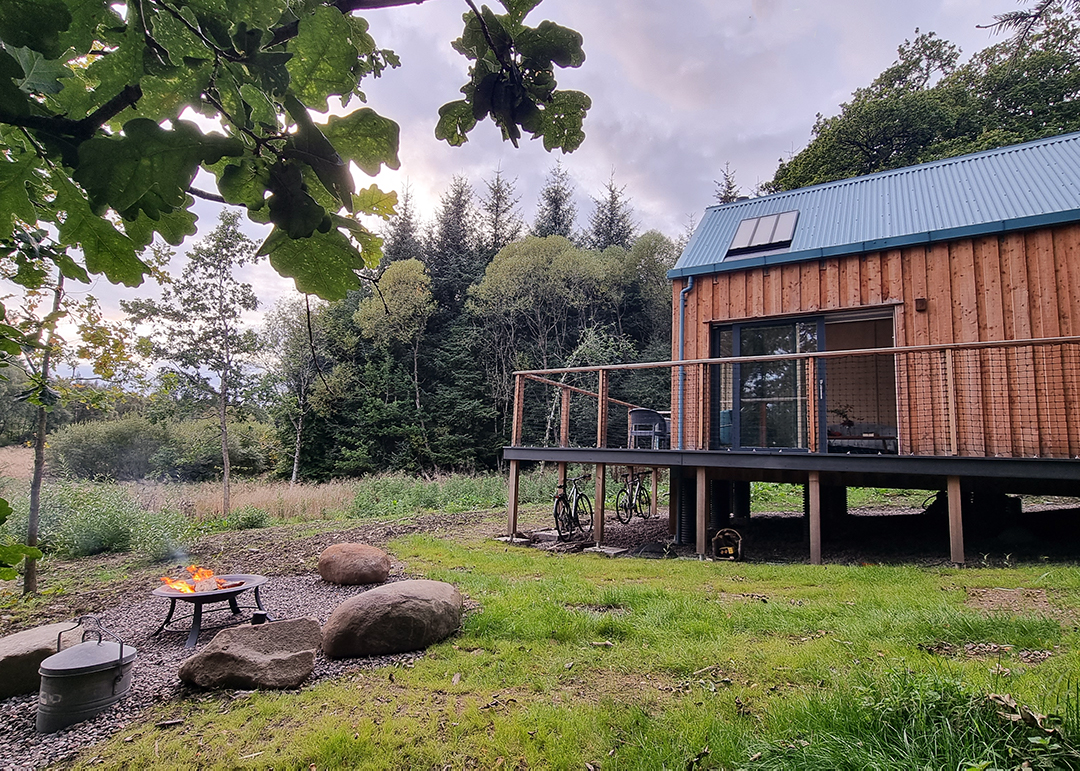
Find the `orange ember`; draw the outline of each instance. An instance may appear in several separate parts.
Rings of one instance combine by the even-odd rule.
[[[222,579],[216,578],[212,570],[192,565],[185,568],[191,576],[191,581],[177,580],[164,576],[160,580],[173,590],[182,593],[193,593],[197,591],[196,586],[201,582],[212,579],[216,582],[216,587],[200,586],[198,591],[202,591],[225,588],[226,582]]]

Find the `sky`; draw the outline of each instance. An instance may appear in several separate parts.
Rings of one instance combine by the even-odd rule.
[[[1001,38],[976,27],[1017,6],[1014,0],[598,0],[544,0],[525,20],[533,26],[546,18],[582,33],[586,60],[580,68],[555,71],[560,87],[584,91],[592,98],[583,146],[572,154],[546,153],[540,142],[524,139],[516,150],[489,121],[476,126],[465,146],[454,148],[433,138],[439,106],[456,99],[467,78],[468,62],[449,46],[461,31],[465,0],[426,0],[421,4],[365,13],[378,46],[395,50],[403,66],[364,83],[369,107],[399,123],[401,168],[371,179],[357,171],[358,188],[377,183],[382,189],[402,191],[408,184],[421,219],[430,219],[454,175],[464,175],[479,194],[498,168],[515,185],[525,223],[533,222],[539,189],[558,158],[575,184],[579,229],[587,224],[593,201],[612,177],[630,199],[640,231],[656,229],[675,239],[713,202],[715,183],[728,163],[744,192],[773,177],[778,163],[806,146],[816,114],[833,115],[856,88],[866,85],[895,60],[897,47],[918,30],[931,31],[961,47],[963,60]],[[242,275],[255,286],[265,308],[294,290],[266,265]],[[112,287],[101,279],[86,291],[100,298],[110,317],[118,317],[117,299],[148,292]],[[204,235],[217,221],[216,206],[200,201],[197,210]],[[265,234],[251,225],[250,235],[259,241]]]

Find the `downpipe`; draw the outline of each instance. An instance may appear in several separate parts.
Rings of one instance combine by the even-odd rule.
[[[694,285],[694,276],[688,276],[687,285],[680,291],[679,328],[679,349],[678,353],[680,362],[685,359],[685,315],[687,294],[691,291]],[[678,408],[679,417],[678,428],[678,450],[684,450],[685,422],[685,413],[683,408],[685,389],[685,367],[679,366]]]

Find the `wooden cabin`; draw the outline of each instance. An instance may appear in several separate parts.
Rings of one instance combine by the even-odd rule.
[[[673,282],[673,361],[649,365],[670,369],[671,405],[636,405],[611,390],[621,368],[595,368],[596,389],[576,387],[596,400],[597,437],[593,447],[571,447],[565,429],[556,448],[523,441],[520,409],[513,444],[504,451],[512,466],[512,493],[516,486],[516,461],[595,462],[599,501],[606,464],[669,467],[677,532],[691,533],[700,553],[706,554],[710,532],[743,506],[751,480],[799,482],[807,485],[810,561],[820,561],[821,519],[851,485],[949,490],[950,558],[964,562],[962,516],[973,492],[1080,495],[1080,134],[1071,134],[708,208],[670,276]],[[612,410],[642,408],[670,412],[669,449],[641,448],[609,441]],[[518,396],[529,382],[565,389],[566,378],[591,369],[519,373]],[[596,515],[602,542],[602,510]]]

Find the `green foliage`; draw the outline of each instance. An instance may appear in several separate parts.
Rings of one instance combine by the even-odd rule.
[[[370,175],[398,166],[398,126],[364,106],[363,80],[400,65],[395,53],[378,47],[350,2],[269,0],[240,3],[148,0],[110,4],[80,0],[8,0],[0,8],[0,233],[6,259],[24,248],[19,234],[46,233],[51,246],[44,257],[85,282],[87,272],[136,287],[152,269],[138,254],[157,234],[175,246],[195,229],[193,180],[200,169],[214,173],[220,197],[275,227],[261,249],[283,275],[295,277],[299,288],[338,299],[359,286],[358,270],[378,263],[380,242],[355,215],[389,213],[387,195],[356,194],[350,164]],[[510,2],[505,16],[485,8],[465,15],[465,32],[453,46],[473,62],[462,100],[444,109],[436,133],[458,145],[479,120],[489,116],[515,145],[523,131],[542,139],[549,150],[573,151],[585,137],[581,127],[590,100],[582,93],[556,90],[555,67],[579,67],[585,58],[578,33],[547,21],[530,28],[523,19],[535,3]],[[180,117],[190,109],[219,124],[222,133],[205,133]],[[307,110],[327,111],[332,98],[339,99],[349,112],[318,125]],[[67,249],[81,249],[86,271],[67,255]],[[399,4],[375,1],[364,8]]]
[[[786,739],[766,746],[754,768],[773,769],[859,769],[962,768],[967,770],[997,768],[1076,768],[1080,756],[1057,736],[1048,736],[1043,730],[1019,720],[1010,724],[999,715],[999,707],[984,694],[976,693],[959,678],[938,672],[925,673],[903,669],[886,671],[878,677],[865,676],[853,689],[808,698],[801,703],[786,706],[772,717]]]
[[[40,544],[43,551],[66,557],[80,557],[106,552],[121,552],[134,551],[154,559],[165,559],[177,550],[186,531],[186,520],[176,512],[151,512],[141,508],[128,490],[114,483],[84,483],[59,480],[48,485],[42,491],[40,518]],[[20,498],[16,502],[14,514],[6,525],[8,535],[21,539],[25,537],[28,514],[28,501]]]
[[[106,420],[75,424],[54,432],[50,437],[47,453],[49,467],[65,475],[83,479],[110,479],[119,481],[144,479],[155,471],[152,459],[160,454],[170,443],[166,426],[153,424],[146,418],[134,414],[115,420]]]
[[[42,558],[42,553],[39,549],[27,546],[18,542],[4,531],[4,525],[12,513],[12,510],[6,499],[0,498],[0,580],[13,580],[17,578],[17,566],[24,558],[37,559]]]
[[[193,526],[194,530],[202,534],[229,531],[237,531],[270,527],[272,523],[270,513],[264,509],[251,505],[232,510],[228,516],[202,521]]]
[[[772,182],[764,186],[770,191],[786,190],[978,151],[1080,129],[1080,7],[1060,12],[1046,12],[1037,31],[985,48],[963,65],[958,65],[959,49],[929,32],[899,46],[898,59],[866,88],[858,89],[835,117],[817,117],[809,146],[787,161],[782,161]]]
[[[151,458],[152,476],[175,481],[199,481],[220,479],[222,472],[222,456],[219,426],[214,418],[182,422],[170,427],[170,442]],[[231,472],[242,476],[260,474],[272,467],[277,449],[271,425],[249,422],[231,423],[228,437]]]
[[[506,478],[501,475],[456,475],[429,481],[397,474],[365,477],[357,482],[355,497],[348,515],[356,518],[401,517],[416,513],[433,511],[455,513],[505,508],[507,501]],[[549,502],[554,484],[552,475],[524,474],[521,479],[519,502],[524,504]]]

